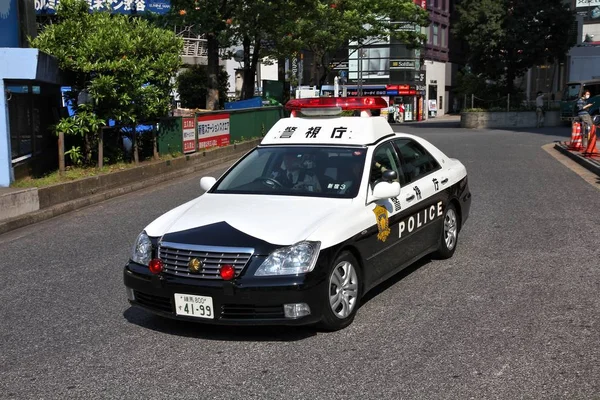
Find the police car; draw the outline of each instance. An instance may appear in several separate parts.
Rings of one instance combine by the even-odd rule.
[[[164,214],[148,225],[137,238],[130,261],[125,266],[124,277],[129,303],[160,315],[185,320],[217,324],[279,324],[290,325],[319,324],[326,330],[339,330],[352,322],[366,292],[423,256],[434,253],[441,258],[450,258],[456,250],[459,233],[469,214],[471,199],[465,165],[449,157],[424,139],[412,135],[395,133],[384,118],[371,116],[370,110],[386,108],[386,101],[375,97],[323,98],[291,100],[286,105],[292,117],[280,119],[264,137],[261,144],[244,156],[219,178],[205,177],[200,180],[202,195]],[[361,116],[338,116],[342,110],[353,110]]]

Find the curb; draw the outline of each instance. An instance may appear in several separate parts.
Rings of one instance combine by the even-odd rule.
[[[600,159],[592,159],[584,157],[578,152],[574,152],[570,151],[565,143],[561,142],[556,142],[554,148],[561,153],[576,162],[580,165],[599,176],[600,178]]]
[[[0,235],[19,228],[36,223],[85,207],[116,197],[136,191],[147,188],[152,185],[175,179],[198,172],[229,161],[235,161],[254,147],[242,146],[238,150],[234,144],[234,149],[228,154],[222,157],[215,157],[215,159],[165,173],[150,178],[127,184],[123,186],[101,191],[97,193],[54,205],[16,217],[0,221]],[[260,140],[245,142],[244,144],[260,143]]]

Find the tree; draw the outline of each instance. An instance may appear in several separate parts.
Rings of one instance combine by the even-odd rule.
[[[255,92],[255,77],[260,61],[266,57],[276,58],[287,50],[282,37],[292,30],[296,20],[290,16],[301,15],[313,6],[313,0],[255,0],[245,2],[233,10],[230,29],[228,33],[233,43],[241,43],[243,48],[243,84],[241,94],[241,99],[247,99],[253,97]]]
[[[288,55],[301,50],[309,50],[314,57],[311,73],[314,84],[322,85],[330,69],[326,57],[347,45],[349,41],[359,42],[359,46],[366,45],[369,38],[390,36],[412,47],[417,48],[421,46],[425,37],[417,28],[430,25],[427,11],[415,4],[413,0],[311,0],[303,13],[298,13],[292,24],[285,27],[290,29],[281,39],[277,48],[279,55],[283,52]],[[411,24],[415,30],[398,29],[399,24]]]
[[[239,7],[241,2],[233,0],[171,0],[171,10],[166,20],[172,25],[187,26],[189,30],[198,35],[205,37],[207,41],[207,71],[208,75],[206,108],[211,110],[218,109],[221,97],[226,94],[219,92],[219,78],[220,68],[219,64],[220,54],[220,49],[228,47],[228,30],[231,24],[231,16],[235,7]]]
[[[530,68],[547,62],[562,61],[570,48],[574,45],[573,36],[569,34],[575,20],[573,14],[563,0],[531,0],[527,2],[515,0],[463,0],[457,7],[458,19],[454,31],[467,47],[467,61],[475,74],[479,74],[502,85],[507,95],[515,92],[514,79],[521,76]]]
[[[171,105],[172,79],[179,68],[182,43],[172,32],[154,26],[148,21],[141,18],[117,14],[112,16],[109,11],[89,13],[86,0],[61,0],[57,10],[58,22],[47,26],[31,44],[56,57],[72,88],[71,98],[75,101],[78,118],[91,114],[100,119],[102,125],[111,118],[119,124],[134,126],[140,122],[152,122],[167,114]],[[100,129],[88,129],[84,132],[85,158],[89,164],[91,156],[91,141],[100,133]],[[134,137],[134,158],[137,163],[137,138]],[[83,103],[76,100],[89,97],[91,101]],[[69,126],[69,122],[61,121],[63,126]],[[99,151],[99,165],[101,165],[101,151]]]
[[[206,108],[206,103],[208,91],[207,83],[208,77],[207,67],[202,65],[196,65],[180,73],[177,77],[177,91],[179,95],[182,107],[187,108]],[[219,83],[218,89],[220,93],[226,93],[229,87],[228,76],[227,72],[221,67],[218,79]],[[225,100],[225,96],[219,96],[220,108],[224,107]]]

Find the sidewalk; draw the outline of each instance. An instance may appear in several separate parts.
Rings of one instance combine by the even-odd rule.
[[[557,151],[573,160],[590,171],[594,173],[600,177],[600,156],[592,157],[585,157],[582,152],[578,151],[569,150],[569,146],[568,142],[556,142],[554,147]]]
[[[153,185],[190,174],[197,173],[225,162],[234,162],[261,142],[262,138],[211,150],[202,151],[170,160],[154,162],[149,164],[121,171],[85,178],[41,188],[0,188],[0,234],[32,224],[115,197],[149,187]]]

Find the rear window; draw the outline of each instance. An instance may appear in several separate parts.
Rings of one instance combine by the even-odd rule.
[[[570,84],[565,87],[565,89],[563,95],[563,100],[566,101],[571,101],[576,100],[581,96],[579,96],[581,85],[579,84]]]

